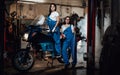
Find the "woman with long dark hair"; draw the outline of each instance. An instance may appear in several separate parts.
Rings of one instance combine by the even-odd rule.
[[[60,51],[61,51],[60,40],[60,33],[59,20],[60,22],[59,14],[56,10],[57,8],[56,4],[52,3],[51,3],[49,8],[49,12],[47,20],[47,24],[49,28],[52,33],[52,36],[55,42],[55,48],[56,52],[55,50],[56,53],[55,54],[57,58],[59,58],[61,54]]]

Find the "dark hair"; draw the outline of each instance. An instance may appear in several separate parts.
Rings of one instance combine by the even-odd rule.
[[[55,7],[55,12],[57,8],[57,7],[55,3],[51,3],[49,8],[49,12],[48,17],[51,13],[51,6],[54,5]]]
[[[64,24],[66,24],[65,20],[67,19],[65,18],[69,18],[70,20],[69,24],[71,24],[71,20],[70,16],[66,16],[64,19],[63,25]]]

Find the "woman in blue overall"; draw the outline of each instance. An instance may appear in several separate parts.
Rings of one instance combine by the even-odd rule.
[[[70,65],[68,56],[67,49],[70,47],[71,52],[73,61],[72,62],[72,68],[74,68],[76,64],[76,60],[75,49],[75,38],[74,29],[73,25],[70,24],[70,18],[68,15],[65,19],[65,24],[62,25],[61,30],[62,36],[60,36],[64,39],[62,49],[62,54],[65,66],[65,69],[68,68],[69,64]]]
[[[56,52],[55,50],[56,53],[55,54],[56,58],[59,58],[61,54],[60,51],[61,51],[60,40],[60,29],[58,25],[59,25],[59,19],[60,21],[59,14],[56,10],[57,9],[56,4],[52,3],[51,3],[49,8],[49,12],[47,20],[47,24],[49,28],[52,33],[52,36],[55,42],[55,48]]]

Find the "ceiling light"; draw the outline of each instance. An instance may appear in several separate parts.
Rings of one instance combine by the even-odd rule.
[[[42,3],[47,1],[44,0],[22,0],[21,1],[31,2]]]
[[[29,2],[21,1],[17,1],[17,3],[21,3],[28,4],[35,4],[35,2]]]

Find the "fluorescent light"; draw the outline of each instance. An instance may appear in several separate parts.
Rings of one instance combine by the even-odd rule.
[[[21,1],[31,2],[42,3],[47,1],[44,0],[22,0]]]
[[[27,2],[21,1],[17,1],[17,3],[21,3],[28,4],[36,4],[33,2]]]

